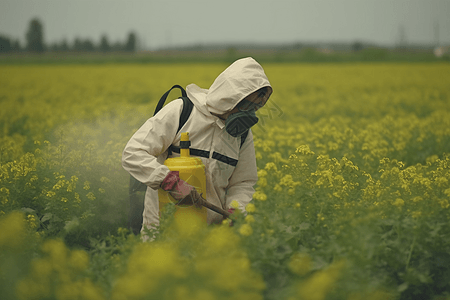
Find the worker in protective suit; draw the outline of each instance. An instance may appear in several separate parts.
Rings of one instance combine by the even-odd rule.
[[[251,128],[258,120],[254,112],[265,105],[272,92],[272,87],[260,64],[251,57],[237,60],[218,76],[209,89],[203,89],[192,83],[186,87],[187,94],[194,106],[189,118],[177,134],[179,119],[183,104],[181,99],[171,101],[145,123],[131,138],[123,151],[122,166],[135,178],[148,186],[145,197],[143,220],[143,226],[150,228],[159,225],[159,208],[158,189],[162,188],[170,193],[179,203],[188,204],[196,202],[196,198],[203,196],[211,203],[226,210],[230,210],[230,203],[235,199],[239,204],[239,209],[244,212],[247,204],[251,201],[257,179],[257,168]],[[168,156],[168,149],[171,144],[179,147],[181,132],[189,132],[191,147],[191,155],[199,155],[206,169],[206,195],[199,195],[195,189],[181,179],[176,171],[170,171],[164,162]],[[207,220],[208,224],[221,222],[224,216],[208,210]],[[241,137],[246,132],[245,142],[241,145]],[[173,157],[180,154],[172,153]]]

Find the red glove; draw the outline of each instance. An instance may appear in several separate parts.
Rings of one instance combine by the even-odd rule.
[[[179,171],[170,171],[161,184],[161,188],[169,193],[175,200],[177,205],[190,205],[197,204],[198,200],[201,196],[194,187],[187,183],[179,177]]]

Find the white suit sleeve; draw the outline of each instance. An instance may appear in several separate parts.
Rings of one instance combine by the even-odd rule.
[[[122,155],[122,166],[127,171],[135,178],[153,189],[158,189],[161,183],[169,172],[169,168],[163,164],[166,157],[162,155],[172,143],[177,133],[177,129],[179,124],[179,119],[182,107],[182,100],[173,100],[165,106],[154,116],[149,119],[136,131],[127,144]]]
[[[232,175],[230,178],[226,196],[227,207],[229,207],[231,202],[235,199],[239,204],[239,209],[245,212],[245,208],[252,199],[252,197],[255,191],[253,187],[257,182],[258,179],[255,152],[253,141],[253,137],[251,129],[240,151],[238,162]]]

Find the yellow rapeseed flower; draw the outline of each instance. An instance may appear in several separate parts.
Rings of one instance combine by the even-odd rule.
[[[289,269],[296,274],[300,275],[302,276],[306,274],[311,270],[312,264],[311,258],[308,254],[304,253],[297,253],[292,256],[288,265]]]
[[[26,235],[26,222],[23,213],[14,211],[10,213],[5,216],[1,217],[0,222],[0,249],[14,249],[22,246]]]
[[[87,195],[86,193],[86,197],[90,200],[92,201],[96,199],[95,195],[91,192],[90,191]]]
[[[207,252],[215,253],[223,251],[228,248],[235,246],[238,242],[238,236],[231,231],[230,227],[224,226],[218,226],[220,227],[213,228],[204,239],[204,243],[208,247],[204,250]]]
[[[89,181],[85,181],[84,184],[83,189],[85,190],[89,190],[90,189],[90,185]]]
[[[309,146],[307,145],[302,145],[298,147],[297,148],[295,152],[296,153],[298,153],[302,155],[312,155],[316,154],[312,151],[311,151]]]
[[[74,194],[75,202],[77,203],[81,203],[81,200],[79,194],[75,192]]]
[[[180,238],[191,238],[201,230],[205,225],[199,216],[192,213],[188,211],[183,210],[177,212],[174,222],[175,229]]]
[[[52,264],[53,267],[58,268],[62,267],[66,264],[68,252],[69,251],[62,240],[47,240],[42,246],[42,251],[48,255]]]
[[[10,192],[8,188],[4,187],[3,186],[0,190],[0,199],[1,199],[0,203],[3,205],[4,205],[9,202],[8,197],[9,199]]]
[[[335,284],[341,273],[341,269],[344,267],[345,263],[342,261],[333,264],[328,268],[324,270],[319,271],[315,273],[307,280],[301,284],[298,290],[298,294],[301,299],[308,300],[324,300],[328,293],[332,288]]]
[[[268,173],[267,172],[267,171],[263,169],[264,170],[259,170],[257,173],[258,177],[266,177]]]
[[[46,195],[47,197],[51,198],[57,194],[53,191],[48,191]]]
[[[397,208],[401,208],[404,204],[404,200],[400,198],[398,198],[394,201],[393,205],[399,207]]]
[[[260,152],[256,152],[255,156],[256,160],[261,160],[263,157],[261,153]]]
[[[416,211],[412,212],[412,217],[416,219],[420,217],[422,214],[422,212],[420,211]]]
[[[449,188],[445,190],[444,189],[444,194],[449,197],[450,197],[450,188]]]
[[[441,208],[446,209],[450,207],[450,204],[447,199],[441,199],[440,198],[439,203],[441,207]]]
[[[103,176],[103,177],[100,178],[100,181],[103,183],[108,183],[112,181],[108,178]]]
[[[76,184],[78,180],[78,177],[74,176],[72,176],[70,181],[68,182],[67,191],[68,192],[73,192],[76,187]]]
[[[275,164],[276,163],[270,162],[266,164],[265,169],[267,171],[277,171],[277,168]]]
[[[239,233],[244,236],[250,236],[253,232],[253,231],[252,227],[248,224],[245,224],[241,225],[239,229]]]
[[[253,198],[260,201],[266,201],[267,199],[267,195],[264,193],[260,191],[256,191],[253,195]]]
[[[252,223],[256,221],[255,220],[253,216],[254,215],[248,215],[245,217],[245,221],[248,223]]]
[[[448,179],[444,177],[439,177],[435,179],[436,182],[439,187],[446,186],[448,182]]]
[[[81,250],[74,250],[70,252],[69,261],[69,265],[74,269],[78,271],[82,271],[86,269],[88,267],[89,263],[89,257],[87,253],[85,251]]]
[[[235,209],[238,209],[239,207],[239,202],[235,200],[232,200],[232,202],[230,204],[231,207]]]
[[[276,184],[275,185],[273,189],[278,192],[281,192],[283,189],[278,183]]]
[[[39,280],[40,279],[46,279],[50,277],[53,271],[53,267],[51,263],[48,259],[36,259],[31,262],[31,271],[30,275],[34,278]]]
[[[227,218],[228,219],[224,219],[222,222],[222,225],[226,226],[230,226],[232,223],[232,221],[231,220]]]
[[[55,293],[56,299],[61,300],[71,300],[75,299],[94,300],[100,300],[104,299],[104,297],[101,289],[93,284],[91,280],[85,277],[84,279],[77,281],[70,282],[61,284],[56,288]]]
[[[256,211],[256,207],[253,203],[249,203],[245,208],[247,212],[252,213],[254,213]]]
[[[37,227],[37,224],[35,215],[31,214],[30,213],[27,217],[28,226],[33,229]]]
[[[267,184],[267,179],[268,178],[262,177],[258,179],[257,183],[259,187],[266,187],[268,183]]]
[[[143,243],[136,246],[133,251],[128,260],[127,269],[126,273],[116,280],[112,293],[111,299],[115,300],[126,299],[142,299],[151,294],[156,290],[163,280],[170,278],[177,279],[185,277],[186,271],[186,265],[183,261],[179,252],[174,244],[156,243]]]

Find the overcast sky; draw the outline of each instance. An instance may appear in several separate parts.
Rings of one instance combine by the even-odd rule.
[[[148,50],[168,46],[242,42],[267,43],[283,43],[329,41],[353,42],[357,40],[378,43],[384,45],[395,45],[399,39],[400,26],[403,26],[407,43],[434,44],[438,33],[440,44],[450,44],[450,0],[219,0],[55,0],[0,0],[0,34],[19,40],[24,45],[27,28],[31,19],[36,17],[40,19],[44,26],[44,39],[46,43],[59,42],[65,37],[71,45],[76,37],[89,38],[98,44],[101,34],[106,34],[110,42],[123,41],[131,30],[135,32]]]

